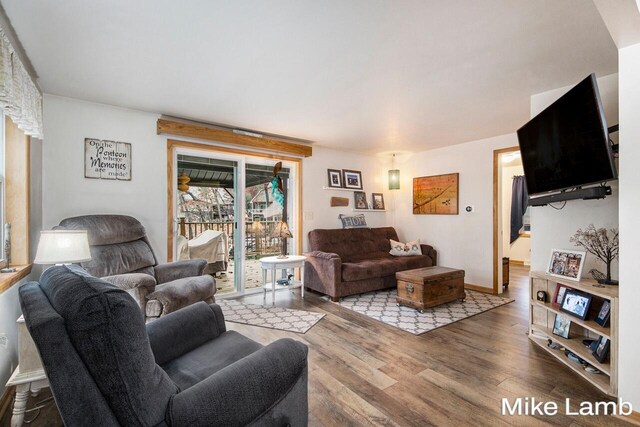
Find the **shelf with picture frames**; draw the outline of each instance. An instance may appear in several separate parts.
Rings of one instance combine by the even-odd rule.
[[[384,209],[355,209],[355,208],[351,210],[354,212],[385,212],[388,210]]]
[[[533,271],[530,273],[529,330],[528,335],[530,340],[574,372],[603,392],[616,398],[618,394],[618,358],[619,336],[618,328],[619,308],[619,298],[618,287],[609,285],[604,286],[591,279],[584,279],[577,281],[555,276],[545,272]],[[590,309],[585,320],[562,311],[552,300],[556,295],[556,289],[559,285],[591,295]],[[609,358],[600,363],[593,355],[591,351],[581,342],[585,339],[597,340],[601,337],[609,339]],[[571,360],[566,356],[564,351],[551,348],[547,345],[549,339],[577,355],[588,363],[601,371],[601,373],[593,373],[586,370],[582,365]],[[561,337],[553,333],[556,315],[562,315],[571,321],[568,338]],[[609,300],[609,321],[603,326],[595,321],[604,300]],[[546,301],[537,301],[537,294],[540,290],[546,292]]]

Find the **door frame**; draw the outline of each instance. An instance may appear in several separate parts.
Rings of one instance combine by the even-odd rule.
[[[172,262],[174,257],[174,233],[176,225],[174,219],[176,211],[175,200],[177,185],[177,180],[176,149],[189,149],[207,152],[213,156],[217,153],[222,153],[256,157],[296,163],[298,177],[297,194],[297,207],[295,215],[297,226],[295,231],[296,237],[296,250],[299,255],[302,251],[302,231],[303,227],[302,218],[302,158],[278,155],[273,153],[252,151],[215,145],[206,143],[202,143],[172,139],[167,139],[167,258],[168,262]]]
[[[501,214],[499,211],[499,203],[498,201],[501,194],[500,189],[500,177],[501,155],[511,152],[520,151],[520,146],[513,146],[507,148],[497,149],[493,151],[493,294],[498,294],[499,285],[499,268],[501,265],[501,260],[499,259],[499,246],[502,242],[499,232],[499,218]]]

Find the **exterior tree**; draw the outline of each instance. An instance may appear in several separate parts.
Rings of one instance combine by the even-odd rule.
[[[619,257],[619,233],[617,229],[595,228],[594,224],[590,224],[585,230],[578,229],[570,241],[576,245],[583,248],[588,252],[594,255],[606,264],[606,280],[599,280],[600,283],[609,284],[615,284],[618,282],[611,280],[611,262]]]

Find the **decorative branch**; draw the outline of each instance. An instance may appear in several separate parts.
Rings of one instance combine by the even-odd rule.
[[[607,270],[607,281],[611,281],[611,262],[619,257],[619,233],[617,229],[595,228],[594,224],[590,224],[585,230],[578,229],[574,235],[570,240],[575,245],[583,248],[588,252],[594,255],[606,264]]]

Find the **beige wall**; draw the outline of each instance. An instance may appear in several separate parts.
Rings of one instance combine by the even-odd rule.
[[[401,188],[396,195],[396,208],[394,214],[394,222],[399,232],[401,239],[408,240],[419,238],[421,242],[433,245],[438,252],[438,263],[444,266],[462,268],[466,273],[465,282],[479,286],[492,288],[493,284],[493,150],[518,145],[516,134],[514,133],[414,154],[400,159],[398,163],[402,178]],[[450,173],[459,173],[459,215],[412,215],[412,178]],[[474,207],[473,213],[467,213],[464,208],[469,205]]]
[[[509,257],[511,261],[520,261],[530,265],[530,238],[524,237],[519,237],[512,245],[510,242],[510,225],[512,186],[513,176],[524,175],[522,164],[514,166],[508,166],[502,167],[501,181],[502,215],[501,221],[502,257]]]

